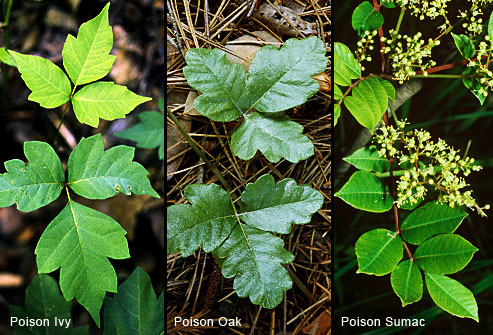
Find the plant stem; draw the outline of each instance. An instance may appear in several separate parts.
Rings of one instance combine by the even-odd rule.
[[[56,143],[60,134],[60,130],[64,120],[64,118],[66,114],[68,108],[69,102],[67,101],[63,110],[62,113],[59,124],[57,128],[57,133],[54,140],[54,144],[56,145]]]
[[[479,78],[482,76],[480,75],[471,75],[451,74],[430,74],[426,75],[422,74],[417,74],[409,77],[412,78],[420,78],[443,79],[443,78],[448,79],[452,79],[471,78]]]
[[[11,9],[13,0],[6,0],[7,2],[4,1],[3,4],[4,13],[5,13],[3,26],[4,34],[4,46],[6,49],[10,49],[10,30],[9,25]],[[5,64],[2,64],[2,90],[4,101],[8,101],[7,89],[8,83],[8,70],[9,66]]]
[[[407,172],[411,171],[411,169],[402,169],[404,170],[399,170],[393,171],[392,177],[393,176],[402,176]],[[376,176],[379,178],[387,178],[391,176],[390,172],[378,173],[380,172],[374,172],[375,176]],[[441,167],[439,166],[434,166],[434,170],[435,172],[439,172],[441,171]]]
[[[231,190],[228,184],[220,173],[214,165],[210,162],[202,151],[198,147],[195,142],[188,134],[181,124],[171,111],[167,107],[167,113],[168,115],[176,125],[180,131],[192,148],[213,172],[224,187],[230,194]]]
[[[406,10],[404,6],[402,6],[401,9],[397,24],[396,23],[395,34],[398,34],[400,27],[402,23],[405,11]]]

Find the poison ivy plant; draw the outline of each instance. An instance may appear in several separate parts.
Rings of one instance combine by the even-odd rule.
[[[129,128],[121,132],[116,132],[115,135],[122,138],[137,142],[137,147],[147,149],[159,148],[158,151],[159,159],[164,160],[164,126],[165,122],[164,117],[164,100],[160,98],[158,105],[161,112],[150,111],[146,111],[139,114],[140,122]]]
[[[106,76],[110,72],[116,57],[109,54],[113,45],[113,33],[108,21],[109,2],[103,9],[100,14],[93,19],[81,25],[77,38],[71,35],[67,36],[62,52],[63,64],[68,76],[57,66],[47,59],[37,56],[26,55],[10,50],[8,51],[12,57],[26,85],[33,92],[29,95],[29,100],[39,103],[42,108],[56,108],[70,101],[77,119],[82,123],[97,127],[100,119],[111,120],[124,117],[138,105],[151,99],[140,96],[130,91],[124,86],[117,85],[111,82],[93,82]],[[0,57],[4,62],[9,59],[2,56],[1,50]],[[77,91],[78,86],[88,84]]]
[[[240,64],[231,65],[222,50],[190,49],[186,55],[187,65],[183,71],[190,86],[203,93],[194,102],[194,106],[198,112],[214,121],[233,121],[242,116],[243,122],[232,135],[231,146],[233,153],[238,157],[245,160],[251,159],[259,149],[270,162],[278,162],[282,157],[294,163],[312,156],[314,152],[313,145],[308,137],[302,134],[303,127],[280,112],[304,103],[319,90],[319,84],[311,77],[326,70],[328,60],[325,56],[326,48],[321,40],[314,36],[301,40],[289,39],[280,50],[269,44],[258,51],[247,75]]]
[[[284,291],[291,288],[292,283],[287,271],[282,265],[292,261],[295,257],[283,247],[284,241],[271,233],[289,233],[293,224],[305,224],[310,222],[312,214],[319,210],[324,202],[322,194],[307,185],[297,185],[293,179],[283,179],[276,184],[272,175],[263,175],[256,182],[247,184],[242,194],[239,209],[233,202],[229,194],[216,184],[204,185],[194,184],[185,186],[184,194],[191,204],[179,204],[167,207],[167,253],[180,253],[185,257],[190,255],[200,247],[207,252],[212,252],[225,277],[234,279],[234,288],[239,297],[249,297],[252,302],[267,308],[275,308],[282,300]]]
[[[91,199],[106,199],[119,193],[130,194],[144,194],[158,198],[157,192],[153,190],[147,177],[148,172],[139,163],[132,161],[135,149],[123,145],[104,150],[102,135],[98,134],[87,138],[83,138],[68,158],[68,176],[67,180],[60,160],[51,146],[44,142],[33,141],[24,143],[24,150],[28,163],[16,159],[5,162],[6,173],[0,175],[0,206],[5,207],[15,204],[20,211],[32,211],[50,203],[58,198],[63,188],[65,188],[68,200],[66,205],[44,231],[35,250],[38,273],[50,273],[60,268],[60,285],[63,295],[67,301],[76,298],[89,312],[99,327],[99,311],[107,291],[116,292],[117,280],[115,272],[108,258],[119,259],[129,258],[129,253],[124,229],[115,221],[106,215],[76,202],[70,196],[69,189],[83,197]]]

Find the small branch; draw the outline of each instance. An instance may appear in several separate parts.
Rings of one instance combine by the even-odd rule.
[[[383,29],[382,25],[379,29],[378,27],[378,33],[380,46],[381,64],[381,71],[382,73],[385,72],[385,59],[384,44],[382,41],[383,33]],[[373,6],[376,12],[380,12],[380,8],[381,4],[378,3],[378,0],[373,0]]]

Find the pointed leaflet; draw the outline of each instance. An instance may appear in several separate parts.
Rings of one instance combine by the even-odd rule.
[[[194,106],[199,113],[215,121],[232,121],[236,119],[249,108],[249,104],[246,88],[246,75],[241,65],[237,64],[231,65],[227,59],[223,51],[216,49],[212,50],[202,49],[191,49],[186,53],[186,57],[187,66],[182,70],[190,86],[203,93],[195,99]]]
[[[352,175],[348,181],[339,191],[335,193],[335,196],[340,198],[350,205],[358,209],[379,213],[387,211],[392,208],[393,201],[390,195],[388,186],[384,183],[371,172],[363,171],[357,171]]]
[[[361,68],[359,64],[355,59],[352,53],[348,47],[340,42],[336,42],[334,45],[334,80],[335,84],[342,86],[347,86],[351,85],[351,79],[357,79],[361,77]]]
[[[111,28],[108,21],[108,12],[110,3],[108,3],[97,17],[81,25],[78,34],[77,38],[69,34],[64,45],[62,52],[64,66],[68,74],[75,86],[92,82],[102,78],[109,73],[115,60],[115,56],[109,54],[113,45],[113,36]]]
[[[71,87],[69,79],[61,69],[47,59],[38,56],[24,55],[13,51],[9,51],[15,61],[23,79],[27,86],[32,92],[27,99],[38,103],[45,108],[55,108],[69,101],[71,93]]]
[[[403,257],[403,246],[401,238],[393,232],[385,229],[374,229],[362,235],[355,244],[355,248],[358,264],[358,268],[357,273],[373,274],[374,275],[379,276],[387,274],[391,272]]]
[[[117,292],[117,279],[115,271],[108,258],[119,259],[129,258],[129,252],[124,229],[113,219],[99,212],[70,200],[60,213],[48,226],[43,233],[35,250],[37,265],[39,273],[49,273],[60,268],[60,285],[63,295],[67,301],[74,298],[88,310],[98,326],[100,325],[99,313],[106,291]]]
[[[191,205],[180,204],[167,207],[167,252],[170,253],[180,252],[184,257],[191,255],[200,245],[207,253],[213,250],[228,237],[237,221],[229,194],[219,186],[215,184],[207,185],[192,185],[185,186],[184,193]]]
[[[158,334],[164,330],[164,319],[162,316],[163,312],[160,308],[159,303],[148,275],[145,271],[137,267],[129,277],[118,287],[118,291],[113,298],[106,297],[104,301],[104,334],[135,335]]]
[[[465,267],[470,261],[472,259],[473,255],[478,249],[462,237],[454,234],[441,234],[427,240],[418,247],[414,254],[414,258],[415,262],[420,268],[429,273],[440,274],[451,274],[459,271]]]
[[[420,270],[415,263],[407,260],[400,263],[391,273],[391,284],[394,291],[401,300],[402,304],[402,307],[420,300],[422,296],[423,288],[423,282]]]
[[[59,287],[54,279],[47,275],[42,274],[36,276],[26,290],[25,299],[25,307],[10,305],[10,309],[11,321],[13,318],[22,319],[48,319],[50,322],[49,326],[27,326],[19,327],[17,321],[14,325],[14,335],[57,335],[61,333],[61,325],[54,325],[54,318],[70,320],[70,324],[67,329],[64,324],[62,333],[72,335],[81,335],[89,333],[89,326],[85,326],[72,328],[73,324],[71,313],[71,303],[66,301],[60,293]]]
[[[2,47],[0,47],[0,62],[4,63],[10,66],[17,67],[12,57],[9,53],[6,48]]]
[[[312,214],[319,210],[323,204],[323,197],[321,193],[307,185],[300,185],[299,187],[293,179],[284,179],[275,184],[274,178],[270,175],[264,175],[255,182],[247,185],[241,197],[241,211],[238,216],[247,224],[262,230],[280,233],[289,233],[291,229],[291,224],[305,224],[310,222]]]
[[[303,103],[320,89],[318,82],[311,77],[325,71],[328,60],[325,56],[326,48],[323,42],[318,38],[314,36],[301,40],[288,39],[279,51],[274,45],[266,45],[260,49],[253,60],[249,70],[249,77],[247,87],[251,107],[261,112],[270,113],[282,111],[299,105]]]
[[[132,161],[135,149],[124,145],[117,146],[104,151],[104,143],[100,133],[87,138],[82,138],[78,145],[71,154],[68,161],[68,186],[76,193],[84,197],[91,199],[105,199],[113,196],[121,192],[127,195],[133,194],[144,194],[159,198],[159,194],[152,188],[147,177],[148,172],[143,166],[136,162]]]
[[[84,123],[96,128],[99,122],[99,118],[107,120],[113,120],[119,118],[123,118],[138,105],[147,101],[151,100],[151,98],[140,96],[130,91],[124,86],[117,85],[112,82],[97,82],[85,86],[73,96],[72,101],[75,115],[80,122]]]
[[[284,291],[292,288],[292,283],[288,273],[281,263],[288,263],[295,259],[293,255],[283,248],[284,243],[283,240],[267,232],[242,224],[238,224],[235,228],[228,239],[219,247],[217,253],[218,257],[224,259],[220,265],[223,274],[225,278],[235,278],[233,287],[239,297],[250,297],[252,303],[260,305],[266,308],[275,308],[282,300]]]
[[[453,233],[468,214],[464,211],[457,207],[452,208],[446,204],[440,204],[436,202],[430,202],[415,210],[408,215],[401,226],[401,235],[404,240],[409,243],[418,245],[434,235],[445,233]]]
[[[31,211],[47,205],[58,198],[65,182],[65,174],[60,160],[51,146],[43,142],[32,141],[24,143],[24,152],[30,164],[28,164],[16,159],[8,161],[4,163],[7,172],[0,175],[0,207],[6,207],[16,203],[19,210],[24,211]]]
[[[365,31],[373,31],[381,27],[384,21],[384,17],[381,13],[376,11],[373,5],[369,1],[365,1],[359,4],[353,12],[352,17],[352,26],[355,31],[357,31],[360,36],[364,36],[363,35]]]
[[[152,111],[147,111],[139,114],[140,122],[129,128],[121,132],[116,132],[115,135],[119,137],[137,142],[137,148],[153,149],[159,147],[158,155],[161,160],[164,159],[164,126],[165,122],[164,118],[164,114]]]
[[[288,116],[278,114],[268,115],[255,112],[246,116],[241,126],[232,134],[231,145],[233,153],[238,157],[245,160],[251,159],[255,154],[257,150],[261,151],[269,161],[276,163],[283,157],[290,162],[294,163],[306,159],[314,154],[314,148],[312,143],[308,137],[302,134],[303,127],[295,122],[291,121]]]
[[[361,148],[355,152],[350,156],[343,158],[343,160],[349,163],[354,166],[359,170],[380,172],[380,173],[389,171],[390,167],[388,160],[384,157],[380,157],[377,150],[376,146],[372,145],[368,148]]]
[[[462,285],[462,284],[455,280],[445,276],[436,274],[430,274],[425,272],[426,283],[428,291],[435,304],[449,313],[458,317],[471,318],[479,322],[478,311],[478,307],[476,301],[472,292]]]

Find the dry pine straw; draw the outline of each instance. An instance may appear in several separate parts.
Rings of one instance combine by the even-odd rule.
[[[185,260],[178,253],[167,256],[167,333],[180,334],[284,334],[298,334],[323,311],[329,309],[331,292],[330,272],[331,261],[329,193],[331,180],[330,147],[330,92],[319,92],[305,104],[287,112],[291,118],[305,127],[304,132],[314,143],[315,155],[304,161],[294,164],[282,160],[278,163],[271,163],[259,153],[250,161],[244,161],[234,156],[230,149],[230,135],[236,124],[215,122],[204,117],[187,115],[183,117],[193,120],[190,135],[219,170],[231,187],[233,199],[238,199],[247,183],[254,182],[261,174],[270,173],[277,179],[292,178],[299,184],[308,184],[322,192],[325,199],[323,208],[313,215],[311,223],[303,226],[293,225],[291,234],[281,235],[285,242],[285,248],[295,255],[295,260],[287,267],[293,282],[293,288],[285,293],[285,299],[276,309],[268,310],[252,304],[248,299],[238,298],[234,292],[232,279],[225,280],[218,272],[211,255],[199,250]],[[175,46],[175,52],[168,51],[167,86],[168,96],[179,93],[186,95],[191,89],[186,83],[182,70],[185,65],[183,55],[188,49],[196,47],[220,48],[225,51],[224,43],[255,30],[270,28],[246,16],[257,1],[239,2],[224,0],[219,3],[211,1],[168,0],[167,33],[168,43]],[[183,157],[182,163],[167,185],[167,201],[169,205],[186,202],[182,191],[186,185],[196,183],[202,179],[205,184],[218,183],[217,179],[189,147],[178,154]],[[224,315],[224,306],[229,306],[230,317],[239,316],[242,320],[242,328],[224,328],[211,330],[204,328],[174,326],[174,317],[217,318]],[[297,3],[307,5],[303,14],[315,16],[324,28],[318,31],[330,31],[330,26],[323,18],[330,17],[330,1],[296,0]],[[168,106],[176,116],[182,116],[185,107],[184,102]],[[330,42],[330,33],[318,34],[328,46]],[[212,303],[203,303],[213,295]],[[325,73],[330,74],[330,65]],[[168,117],[168,123],[173,123]]]

